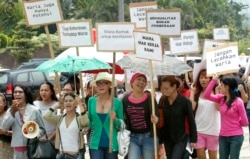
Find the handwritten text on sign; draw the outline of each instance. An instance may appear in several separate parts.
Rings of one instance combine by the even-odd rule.
[[[203,54],[202,54],[203,56],[203,60],[207,59],[206,58],[207,49],[219,46],[226,44],[226,42],[213,40],[205,39],[203,50]]]
[[[97,26],[97,47],[98,51],[134,51],[134,46],[133,31],[135,27],[135,24],[133,23],[98,23]]]
[[[22,0],[25,11],[25,15],[29,26],[30,25],[37,25],[54,23],[62,20],[59,7],[60,5],[58,1],[59,0],[44,0],[42,1],[23,1]]]
[[[211,76],[212,75],[215,73],[221,74],[228,73],[237,72],[239,68],[238,63],[238,48],[237,43],[229,43],[231,44],[227,44],[214,48],[208,49],[208,51],[206,55],[207,57],[207,74]]]
[[[155,9],[157,10],[148,10],[147,13],[147,31],[149,32],[161,34],[163,36],[180,36],[181,32],[181,19],[180,10],[161,10]]]
[[[62,22],[64,23],[57,23],[57,27],[59,32],[60,38],[60,46],[66,46],[64,47],[71,46],[89,46],[93,44],[92,42],[91,25],[91,21],[79,21],[73,22],[75,21],[69,21],[68,23]]]
[[[157,9],[157,5],[156,2],[142,2],[140,3],[130,3],[129,8],[130,6],[130,16],[131,22],[135,22],[137,28],[141,28],[146,27],[146,10],[148,10]]]
[[[196,30],[191,30],[193,31],[185,31],[181,32],[181,37],[175,38],[170,38],[170,50],[172,54],[182,54],[193,53],[197,53],[199,52],[199,48],[198,35]]]
[[[162,54],[163,56],[163,51],[161,43],[161,38],[159,34],[150,33],[144,32],[134,32],[135,41],[136,55],[136,56],[141,58],[154,60],[158,61],[162,61],[163,59]]]

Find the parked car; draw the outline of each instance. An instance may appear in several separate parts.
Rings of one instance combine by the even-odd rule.
[[[8,70],[0,71],[0,92],[5,94],[7,98],[8,105],[10,106],[12,101],[12,90],[14,85],[18,84],[22,84],[30,88],[32,92],[33,98],[35,99],[39,91],[39,87],[42,82],[47,80],[53,84],[54,84],[54,79],[49,77],[49,73],[39,72],[34,69],[15,69],[13,70]],[[66,82],[68,78],[62,75],[60,77],[60,83],[61,85]]]
[[[50,59],[48,58],[32,58],[34,59],[30,59],[28,62],[24,62],[20,64],[21,65],[17,67],[17,69],[21,69],[36,68],[37,67],[44,62]]]

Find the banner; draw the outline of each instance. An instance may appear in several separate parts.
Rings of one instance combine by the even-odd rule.
[[[92,26],[92,21],[90,20],[79,20],[77,21],[65,21],[57,23],[57,27],[59,38],[59,46],[62,47],[68,47],[89,46],[93,46]]]
[[[203,58],[201,59],[205,60],[206,58],[207,49],[219,46],[226,44],[227,43],[223,41],[215,40],[205,39],[203,47]]]
[[[118,51],[122,52],[126,51],[133,52],[134,50],[134,40],[133,33],[135,26],[135,24],[133,23],[126,23],[120,22],[122,23],[98,23],[96,24],[97,28],[96,27],[97,37],[97,50],[99,51],[108,52],[112,51],[114,52]]]
[[[146,11],[147,19],[147,30],[148,32],[157,33],[163,36],[168,37],[174,37],[178,36],[178,38],[181,34],[181,16],[180,9],[171,9],[167,10],[157,9],[155,10],[148,10]]]
[[[230,40],[230,37],[229,28],[214,28],[213,30],[213,34],[214,40]]]
[[[216,73],[219,75],[223,74],[232,73],[238,72],[239,68],[238,61],[238,46],[237,42],[233,43],[230,43],[213,48],[208,49],[207,52],[207,59],[206,57],[207,63],[207,75],[210,76],[214,76],[212,75]]]
[[[129,4],[130,16],[131,22],[137,23],[136,24],[136,28],[146,28],[146,11],[148,10],[157,9],[157,2],[155,1],[151,1],[153,2],[145,2],[135,3],[131,3]]]
[[[146,59],[159,61],[163,61],[163,51],[161,37],[159,34],[156,34],[152,33],[135,31],[134,33],[135,45],[136,56],[142,58]]]
[[[186,55],[184,54],[198,53],[200,52],[199,47],[199,43],[197,30],[192,30],[188,31],[182,31],[181,33],[181,37],[170,38],[170,50],[171,54]]]
[[[37,1],[22,1],[23,6],[25,13],[26,21],[27,25],[32,26],[38,25],[51,24],[57,22],[62,21],[63,17],[62,18],[60,4],[59,0],[39,0]]]

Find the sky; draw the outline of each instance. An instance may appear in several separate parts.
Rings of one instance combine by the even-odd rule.
[[[246,19],[243,23],[244,25],[249,27],[250,29],[250,0],[233,0],[233,2],[241,2],[241,3],[249,6],[245,8],[247,9],[244,9],[243,8],[242,13],[246,15],[248,19]]]

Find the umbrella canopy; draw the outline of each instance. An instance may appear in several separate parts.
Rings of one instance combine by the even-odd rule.
[[[102,61],[95,58],[87,58],[76,56],[69,56],[69,55],[63,58],[59,58],[52,60],[46,61],[36,68],[37,71],[48,72],[76,72],[93,70],[104,69],[112,69],[108,63]]]
[[[164,61],[152,61],[152,68],[153,74],[154,76],[159,75],[180,75],[187,72],[192,70],[192,68],[184,62],[175,57],[168,56],[164,55],[163,60]],[[150,74],[149,61],[150,60],[140,59],[142,58],[137,58],[136,55],[132,54],[133,55],[127,55],[125,56],[120,60],[116,62],[119,65],[124,69],[126,69],[126,68],[136,72],[140,72],[145,74],[148,75]]]

